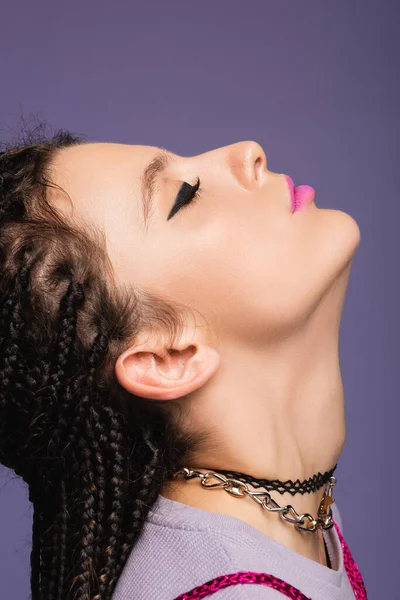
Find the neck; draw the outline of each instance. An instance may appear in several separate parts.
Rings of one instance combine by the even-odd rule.
[[[338,333],[340,316],[348,274],[348,270],[333,285],[303,325],[285,339],[269,343],[267,348],[223,349],[221,367],[212,379],[194,394],[190,407],[190,422],[196,430],[213,431],[213,444],[183,465],[203,471],[220,469],[237,471],[259,478],[300,481],[329,470],[337,463],[345,441],[345,419],[343,390],[338,357]],[[326,560],[321,529],[314,533],[298,531],[293,525],[282,520],[277,513],[270,513],[249,497],[236,498],[218,488],[207,491],[200,484],[200,478],[186,481],[180,479],[164,484],[162,495],[205,510],[227,514],[243,520],[282,544],[326,566]],[[325,486],[319,490],[301,495],[270,491],[271,496],[281,507],[290,503],[299,514],[308,513],[316,519]],[[249,485],[250,490],[258,491]]]

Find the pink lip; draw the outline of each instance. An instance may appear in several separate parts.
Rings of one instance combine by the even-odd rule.
[[[290,193],[292,209],[292,213],[296,212],[300,210],[306,205],[312,203],[315,197],[315,190],[310,186],[306,185],[294,186],[294,183],[291,177],[285,174],[286,181],[287,181]]]

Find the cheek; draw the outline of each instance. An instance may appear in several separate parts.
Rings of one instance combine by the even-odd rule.
[[[223,330],[226,335],[262,343],[266,338],[293,328],[312,311],[344,262],[336,242],[339,227],[334,227],[331,218],[327,224],[319,221],[318,213],[296,224],[278,213],[263,221],[247,216],[245,222],[233,221],[228,228],[225,220],[218,221],[199,229],[192,228],[176,235],[155,235],[144,243],[130,270],[133,282],[164,297],[177,301],[202,314],[215,330]]]
[[[298,301],[304,298],[307,287],[306,274],[302,268],[288,234],[286,224],[286,236],[281,235],[283,226],[262,230],[255,224],[252,229],[247,222],[246,226],[235,225],[228,233],[217,231],[194,235],[189,239],[184,237],[175,243],[152,243],[152,251],[147,263],[147,282],[150,288],[165,296],[180,302],[201,313],[214,328],[218,328],[245,337],[260,335],[260,325],[264,332],[279,329],[293,320],[300,309]]]

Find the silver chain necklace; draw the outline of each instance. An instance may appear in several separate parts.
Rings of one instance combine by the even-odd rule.
[[[280,507],[267,491],[255,492],[250,490],[247,484],[237,479],[226,477],[218,472],[210,471],[203,473],[197,470],[185,467],[175,472],[172,479],[176,480],[178,475],[183,474],[185,480],[196,477],[200,478],[202,487],[209,489],[222,488],[230,494],[236,497],[243,497],[248,495],[265,509],[271,512],[277,512],[283,520],[294,525],[297,530],[310,532],[314,532],[320,529],[329,529],[333,527],[331,504],[335,501],[332,495],[332,490],[337,481],[335,477],[331,476],[327,484],[321,501],[319,506],[317,518],[315,519],[308,513],[298,514],[291,504]],[[212,477],[220,481],[217,483],[207,483]],[[289,512],[293,517],[288,516]]]

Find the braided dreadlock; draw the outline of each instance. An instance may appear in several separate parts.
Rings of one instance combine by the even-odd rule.
[[[178,401],[162,403],[133,396],[118,384],[113,368],[118,357],[133,341],[141,328],[161,323],[172,335],[181,323],[179,308],[157,297],[115,285],[101,232],[93,229],[82,231],[68,223],[48,201],[47,189],[55,187],[50,178],[51,162],[59,148],[84,143],[83,138],[61,130],[49,137],[39,128],[28,139],[6,148],[0,156],[0,463],[11,469],[27,483],[33,508],[31,567],[31,600],[109,600],[132,547],[138,539],[149,509],[155,501],[165,480],[185,462],[190,462],[192,454],[204,440],[204,434],[186,432],[177,419],[181,406]]]

